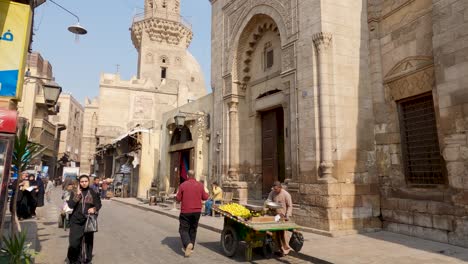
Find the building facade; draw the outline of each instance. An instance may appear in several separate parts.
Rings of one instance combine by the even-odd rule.
[[[51,178],[55,177],[59,140],[61,132],[66,127],[62,124],[55,124],[49,121],[50,116],[55,116],[58,112],[58,108],[49,106],[44,97],[44,85],[53,81],[53,76],[52,65],[37,52],[28,53],[27,67],[29,76],[25,78],[23,90],[22,99],[18,104],[18,112],[20,117],[24,118],[28,125],[28,134],[31,141],[41,145],[44,151],[36,158],[32,161],[31,166],[35,166],[37,170],[46,171]]]
[[[62,123],[67,127],[66,131],[62,132],[60,138],[60,142],[58,152],[58,159],[65,159],[69,162],[74,162],[76,166],[80,166],[81,147],[83,132],[83,120],[84,110],[82,105],[69,93],[63,92],[59,97],[57,105],[60,111],[57,115],[48,118],[54,124]]]
[[[224,190],[232,190],[239,201],[259,200],[266,197],[274,180],[285,182],[295,204],[294,219],[301,225],[333,235],[338,235],[382,229],[467,247],[468,185],[466,150],[467,99],[466,15],[468,2],[428,0],[414,1],[372,0],[366,1],[212,0],[212,56],[213,120],[211,134],[219,136],[219,140],[211,140],[210,164],[217,175],[211,176],[222,179]]]
[[[157,184],[162,190],[167,190],[171,187],[175,189],[186,179],[188,170],[194,170],[196,179],[204,181],[206,185],[213,181],[220,180],[213,177],[216,173],[212,171],[210,153],[211,155],[211,140],[217,140],[212,138],[211,128],[213,113],[213,94],[209,94],[199,99],[167,112],[162,115],[163,125],[161,136],[160,159],[160,164],[158,173]]]
[[[468,128],[468,80],[465,74],[468,70],[467,17],[462,15],[468,11],[468,1],[369,1],[368,14],[370,67],[374,115],[374,129],[377,171],[379,177],[381,200],[381,213],[384,228],[399,233],[421,237],[441,242],[468,247],[468,164],[466,132]]]
[[[94,155],[96,151],[97,141],[96,137],[99,105],[98,99],[96,98],[90,99],[86,98],[85,101],[83,119],[83,135],[81,139],[81,143],[80,172],[85,173],[89,175],[94,173]]]
[[[185,104],[206,94],[204,78],[199,64],[187,49],[192,39],[191,26],[180,17],[180,0],[145,0],[145,12],[135,16],[131,29],[131,37],[134,45],[138,52],[138,75],[130,80],[122,80],[118,74],[102,74],[100,81],[99,103],[97,112],[96,139],[97,146],[95,172],[102,177],[113,177],[117,174],[122,174],[123,181],[130,185],[126,188],[132,196],[145,197],[152,184],[156,180],[159,169],[161,131],[165,124],[162,117],[163,113]]]

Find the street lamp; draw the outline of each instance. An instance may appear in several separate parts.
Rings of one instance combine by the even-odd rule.
[[[54,106],[57,102],[60,95],[62,91],[62,87],[58,85],[55,81],[51,81],[49,82],[48,82],[43,85],[44,97],[46,104],[50,106]]]
[[[83,27],[80,25],[79,21],[80,21],[78,16],[73,13],[64,7],[52,0],[48,0],[51,2],[62,9],[67,12],[73,16],[77,19],[77,24],[73,25],[72,24],[69,28],[68,26],[68,30],[78,36],[79,35],[83,35],[87,34],[87,30]]]
[[[182,128],[185,124],[185,123],[187,116],[190,116],[199,118],[199,119],[199,122],[207,122],[207,120],[205,119],[209,118],[209,114],[203,113],[204,112],[198,113],[194,113],[188,112],[178,111],[176,115],[174,116],[175,124],[177,128]],[[204,118],[202,119],[200,119],[200,118]]]
[[[176,126],[176,127],[181,128],[184,126],[186,118],[186,115],[183,113],[179,111],[174,117],[175,122]]]

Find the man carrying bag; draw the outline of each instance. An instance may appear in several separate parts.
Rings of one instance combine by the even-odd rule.
[[[69,200],[67,201],[68,205],[73,211],[70,217],[70,225],[69,246],[67,255],[68,263],[74,264],[77,263],[91,263],[92,257],[94,234],[97,230],[97,214],[101,207],[101,201],[99,195],[89,187],[89,177],[85,175],[81,175],[79,178],[79,187],[76,193],[72,192]]]

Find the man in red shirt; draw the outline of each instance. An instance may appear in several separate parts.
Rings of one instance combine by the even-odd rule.
[[[179,189],[176,197],[177,201],[181,202],[181,210],[179,218],[179,231],[183,246],[185,250],[185,257],[189,257],[191,254],[194,247],[198,224],[200,218],[202,206],[202,200],[207,200],[209,196],[204,190],[204,186],[194,178],[195,174],[193,170],[189,170],[187,175],[188,179],[179,186]]]

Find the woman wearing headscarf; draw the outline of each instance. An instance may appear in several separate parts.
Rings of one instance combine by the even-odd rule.
[[[33,174],[29,174],[28,179],[29,177],[29,186],[34,188],[32,190],[26,193],[27,194],[28,204],[29,210],[32,218],[35,218],[36,216],[37,201],[38,197],[38,193],[39,191],[37,182],[35,179],[35,175]]]
[[[45,190],[45,186],[44,181],[46,180],[39,177],[38,177],[36,181],[37,183],[38,190],[37,195],[37,207],[42,207],[44,206]]]
[[[79,186],[77,192],[72,192],[69,200],[67,201],[69,208],[74,209],[70,217],[70,225],[69,246],[67,256],[68,262],[72,264],[77,263],[91,263],[93,255],[92,254],[93,248],[94,232],[84,233],[85,225],[89,214],[97,214],[101,207],[101,201],[99,195],[90,188],[89,183],[89,178],[86,174],[79,177]]]
[[[26,189],[29,187],[28,174],[27,172],[23,172],[20,177],[13,182],[12,185],[13,193],[10,204],[10,211],[13,212],[13,206],[16,206],[16,213],[19,220],[27,219],[31,216],[30,213],[28,203],[28,193],[29,193]],[[17,196],[16,205],[13,204],[15,196]],[[18,184],[19,185],[18,190],[17,188]],[[18,191],[16,194],[17,189]]]

